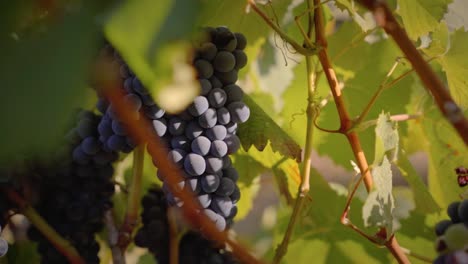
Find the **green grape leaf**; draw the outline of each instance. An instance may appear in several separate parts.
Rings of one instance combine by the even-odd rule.
[[[394,231],[394,227],[393,220],[394,222],[393,212],[395,205],[394,199],[392,193],[392,173],[391,164],[385,155],[382,162],[382,163],[372,169],[372,173],[374,181],[374,189],[369,194],[362,209],[362,214],[364,221],[365,227],[382,227],[386,228],[387,236],[388,238]]]
[[[386,156],[392,161],[396,161],[399,148],[399,136],[396,122],[391,121],[389,114],[381,113],[377,120],[377,124],[375,130],[376,136],[375,151],[375,155],[373,164],[380,164],[383,160],[384,156]]]
[[[367,12],[367,10],[363,7],[354,3],[354,1],[346,0],[337,0],[336,2],[336,6],[343,10],[347,10],[351,15],[351,16],[356,23],[356,24],[360,26],[361,30],[365,32],[374,28],[375,28],[376,24],[374,19],[371,13]]]
[[[422,213],[426,213],[426,214],[438,212],[440,209],[434,198],[420,177],[417,173],[413,166],[409,161],[407,155],[401,150],[397,164],[400,172],[409,185],[413,193],[414,201],[415,199],[416,211]]]
[[[443,70],[446,74],[448,82],[448,86],[452,96],[457,104],[458,104],[463,108],[468,108],[468,91],[467,87],[468,83],[468,61],[465,59],[468,55],[467,47],[468,45],[468,34],[462,29],[455,31],[450,38],[450,47],[447,53],[439,59],[440,63],[442,66]]]
[[[0,76],[8,89],[3,89],[0,101],[0,117],[4,125],[0,133],[0,166],[7,164],[11,165],[12,161],[33,157],[37,155],[45,156],[52,151],[57,148],[66,131],[69,127],[69,121],[76,109],[84,105],[87,97],[93,94],[86,84],[88,79],[89,69],[98,40],[98,32],[93,22],[93,16],[84,9],[80,12],[74,12],[66,15],[57,23],[52,23],[40,34],[23,35],[19,40],[2,38]],[[0,32],[4,36],[10,36],[12,32]]]
[[[464,191],[458,185],[454,168],[468,164],[468,158],[465,145],[451,125],[445,119],[434,105],[431,97],[423,87],[421,83],[412,87],[411,102],[407,107],[409,112],[419,112],[423,116],[416,122],[408,122],[408,131],[410,131],[403,142],[405,146],[409,146],[416,149],[424,151],[428,159],[428,188],[430,193],[440,207],[445,208],[453,201],[459,199],[459,195]],[[416,141],[419,141],[418,147],[411,145]]]
[[[244,148],[244,149],[249,150],[253,144],[260,151],[264,150],[269,141],[274,152],[277,151],[283,155],[294,159],[300,162],[301,156],[301,148],[292,138],[277,125],[273,119],[259,107],[251,97],[247,95],[244,95],[244,101],[250,109],[250,118],[246,123],[239,125],[238,134]]]
[[[439,23],[437,28],[432,32],[431,36],[431,40],[430,44],[427,48],[423,49],[424,53],[431,57],[444,56],[445,53],[448,49],[450,44],[449,43],[450,34],[446,23],[444,21],[440,23]]]
[[[198,5],[194,2],[187,2],[178,0],[166,1],[156,1],[145,0],[126,2],[122,3],[109,19],[105,26],[105,32],[108,39],[120,53],[126,62],[144,84],[154,95],[156,102],[165,109],[171,112],[178,112],[186,108],[193,100],[199,91],[199,85],[194,78],[195,72],[188,62],[191,54],[191,46],[190,39],[195,29],[195,24]]]
[[[153,264],[157,263],[154,256],[149,252],[145,252],[145,253],[141,255],[138,259],[137,264]]]
[[[410,37],[414,40],[433,31],[437,28],[440,21],[447,10],[447,5],[453,1],[451,0],[399,0],[398,5],[399,7],[397,12],[401,16],[404,27]]]
[[[21,241],[17,241],[13,244],[9,244],[7,255],[1,258],[0,259],[0,263],[11,264],[34,263],[40,263],[41,257],[38,252],[37,247],[37,243],[26,240]]]

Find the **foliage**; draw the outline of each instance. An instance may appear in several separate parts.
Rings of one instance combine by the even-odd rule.
[[[0,74],[4,87],[0,102],[0,116],[3,125],[0,137],[0,167],[6,164],[18,164],[34,156],[45,157],[54,152],[75,108],[82,106],[91,109],[97,100],[89,85],[89,74],[104,37],[115,47],[159,102],[172,98],[171,111],[183,109],[198,92],[193,80],[181,81],[183,68],[190,65],[191,45],[196,44],[197,31],[202,27],[225,25],[235,32],[242,32],[247,38],[248,66],[240,73],[239,84],[248,95],[245,100],[251,111],[251,119],[238,129],[243,149],[233,156],[233,163],[240,173],[239,181],[242,197],[238,204],[238,241],[245,241],[260,258],[270,261],[287,228],[303,170],[300,164],[305,146],[308,116],[306,111],[309,100],[317,106],[317,127],[314,131],[311,181],[303,209],[294,231],[284,263],[305,263],[313,259],[315,263],[394,263],[391,253],[378,247],[340,223],[346,199],[356,181],[352,164],[355,159],[346,137],[341,134],[324,131],[338,129],[340,122],[335,103],[318,60],[313,56],[314,71],[317,75],[315,98],[308,98],[306,61],[280,38],[245,1],[215,0],[176,0],[146,1],[106,1],[100,5],[92,1],[62,1],[49,5],[42,3],[51,1],[9,1],[1,4],[0,38],[2,42]],[[464,190],[458,186],[454,168],[468,164],[467,146],[435,105],[434,99],[424,88],[409,62],[392,39],[375,24],[371,14],[352,0],[339,0],[322,5],[326,12],[327,49],[342,89],[344,102],[353,120],[357,120],[377,90],[385,86],[365,118],[352,129],[358,133],[362,149],[371,165],[375,188],[367,194],[360,186],[347,217],[367,234],[375,234],[380,227],[386,227],[387,237],[395,233],[401,246],[431,258],[435,256],[433,225],[443,217],[442,208],[459,199]],[[395,0],[388,3],[415,45],[447,87],[467,117],[468,109],[468,37],[467,28],[453,28],[444,21],[451,0]],[[277,25],[301,44],[303,40],[293,17],[298,16],[299,24],[305,27],[307,18],[305,1],[258,1],[258,6]],[[22,263],[28,256],[37,258],[30,242],[15,243],[7,258],[0,259],[0,263]],[[122,159],[114,179],[128,187],[131,181],[131,156]],[[150,157],[145,155],[143,193],[153,184],[159,184]],[[127,195],[121,191],[113,197],[115,216],[118,223],[124,218]],[[421,175],[411,157],[422,152],[427,160],[427,175]],[[338,178],[330,177],[330,167],[346,172]],[[111,254],[103,234],[102,255]],[[411,117],[396,124],[395,116],[405,114]],[[339,19],[337,10],[351,14],[349,19]],[[147,254],[138,260],[142,263],[154,263]],[[273,191],[274,202],[261,200]],[[255,233],[245,232],[245,224],[254,226]],[[324,169],[320,160],[333,164]],[[400,186],[395,187],[398,174]],[[417,264],[421,260],[410,258]]]

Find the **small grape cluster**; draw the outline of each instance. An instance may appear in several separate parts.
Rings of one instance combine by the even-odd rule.
[[[463,187],[468,185],[468,169],[464,167],[459,167],[455,169],[457,176],[458,183],[460,187]]]
[[[451,220],[443,220],[437,223],[435,227],[435,232],[438,237],[436,244],[436,249],[440,255],[434,260],[434,264],[453,263],[468,263],[468,198],[460,202],[458,201],[450,204],[447,209],[447,213]],[[467,262],[459,262],[462,259]]]
[[[87,263],[99,263],[98,253],[99,246],[95,239],[95,234],[103,228],[103,213],[112,207],[111,198],[114,192],[114,185],[112,181],[113,169],[112,164],[118,157],[117,153],[104,149],[98,138],[97,126],[102,118],[89,111],[83,111],[78,114],[77,126],[70,131],[67,136],[67,143],[70,147],[65,149],[64,154],[58,155],[51,164],[42,165],[33,171],[39,179],[39,199],[34,206],[38,212],[59,234],[72,243]],[[42,257],[41,263],[67,263],[66,258],[55,249],[52,245],[34,226],[27,231],[30,238],[38,242],[38,250]]]
[[[166,131],[163,135],[169,143],[169,157],[179,168],[183,169],[186,179],[178,184],[178,188],[186,188],[195,193],[205,213],[215,224],[221,232],[231,225],[233,219],[237,212],[236,204],[240,197],[240,191],[236,184],[238,173],[232,165],[229,155],[236,152],[240,146],[240,141],[236,134],[238,124],[246,122],[250,114],[248,106],[242,102],[243,91],[236,83],[238,70],[246,65],[247,58],[243,50],[246,45],[246,38],[241,33],[233,33],[225,27],[206,28],[206,37],[196,48],[193,64],[197,71],[201,89],[201,93],[186,110],[177,115],[166,115],[166,124],[153,122],[155,131]],[[169,191],[165,183],[162,188],[166,192],[168,203],[179,206],[183,205],[180,199]],[[164,175],[158,174],[158,178],[164,182]]]
[[[100,55],[111,61],[118,69],[117,77],[119,88],[124,95],[124,99],[132,111],[131,116],[137,120],[143,116],[151,120],[154,125],[160,123],[166,126],[166,121],[164,118],[165,111],[157,106],[155,102],[152,98],[149,91],[145,88],[121,57],[110,45],[106,45]],[[103,115],[98,127],[99,135],[99,141],[103,144],[104,150],[129,153],[136,147],[137,143],[129,136],[126,128],[126,124],[119,120],[116,114],[115,108],[105,97],[100,96],[97,104],[97,108]],[[160,136],[164,135],[166,130],[160,131],[156,129],[155,132]],[[161,127],[156,125],[154,127]]]
[[[167,215],[167,204],[163,191],[157,187],[151,187],[142,200],[143,211],[141,215],[143,226],[138,230],[134,240],[136,245],[144,248],[148,248],[160,264],[165,264],[169,263],[169,225]],[[206,239],[197,232],[189,231],[182,236],[179,245],[179,263],[194,264],[204,263],[209,264],[233,264],[238,263],[232,254],[218,246],[214,243]]]
[[[158,261],[158,263],[169,263],[169,226],[167,216],[167,203],[162,190],[156,187],[151,187],[142,200],[142,204],[143,210],[141,214],[141,218],[143,226],[138,230],[134,240],[135,244],[139,247],[148,248]]]

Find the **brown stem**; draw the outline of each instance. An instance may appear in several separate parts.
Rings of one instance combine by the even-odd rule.
[[[322,66],[332,92],[340,119],[340,129],[344,132],[351,146],[357,163],[361,172],[368,193],[372,188],[373,183],[371,173],[364,153],[361,146],[357,133],[349,130],[352,126],[352,123],[342,97],[341,90],[338,86],[338,80],[333,68],[327,52],[327,43],[324,31],[324,20],[322,7],[315,8],[314,17],[316,37],[316,41],[321,48],[318,54],[320,62]],[[392,253],[399,263],[409,263],[407,256],[402,251],[397,242],[395,237],[392,235],[386,246]],[[346,222],[347,226],[353,226],[347,218],[349,207],[347,205],[341,218],[342,222]],[[320,5],[320,0],[314,0],[314,5]]]
[[[369,0],[357,0],[360,3],[373,12],[373,13],[378,25],[382,27],[394,40],[410,62],[426,88],[433,96],[440,110],[448,121],[455,128],[467,146],[468,144],[468,122],[459,107],[454,101],[449,92],[444,85],[418,51],[404,30],[399,24],[385,1]]]
[[[70,263],[75,264],[85,264],[85,262],[70,242],[62,237],[38,214],[36,210],[15,191],[11,189],[3,187],[4,188],[0,188],[5,194],[8,198],[11,201],[17,205],[21,214],[28,218],[28,219],[46,238],[57,250],[59,252],[67,258]]]
[[[169,251],[170,259],[169,257],[170,264],[178,264],[179,262],[179,239],[177,225],[175,216],[176,212],[173,208],[169,208],[167,211],[167,215],[169,226],[169,233],[170,237],[169,244],[170,244],[169,249],[170,253]]]

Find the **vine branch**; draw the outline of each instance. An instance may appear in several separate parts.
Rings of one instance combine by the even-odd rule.
[[[437,105],[442,113],[449,122],[456,130],[467,146],[468,144],[468,121],[459,107],[454,101],[447,89],[418,51],[404,30],[399,24],[385,1],[377,0],[358,0],[358,2],[373,12],[376,22],[381,27],[391,36],[410,62],[427,90],[432,94]]]
[[[140,205],[142,184],[142,179],[145,149],[144,144],[139,144],[136,148],[133,153],[133,161],[132,182],[129,190],[127,206],[127,210],[125,216],[124,221],[119,231],[118,245],[123,253],[131,241],[133,231],[137,224],[138,220],[138,214]]]
[[[360,181],[363,180],[368,192],[371,190],[373,183],[367,160],[361,146],[357,133],[354,131],[349,131],[353,123],[346,108],[342,97],[341,90],[338,85],[338,80],[328,55],[327,50],[327,43],[324,28],[324,20],[322,6],[314,10],[315,33],[316,41],[321,48],[318,54],[319,60],[321,64],[332,92],[340,119],[340,128],[347,138],[351,146],[357,163],[361,173],[361,177]],[[396,259],[400,263],[410,263],[407,257],[403,252],[393,234],[385,244],[385,245]],[[349,206],[352,196],[348,196],[348,200],[341,219],[342,223],[348,226],[352,226],[348,218]],[[320,0],[314,0],[314,5],[320,5]]]
[[[75,247],[67,240],[65,239],[58,233],[40,216],[36,210],[15,191],[9,188],[1,187],[0,190],[4,192],[8,199],[17,205],[20,213],[27,217],[30,222],[36,227],[57,250],[59,252],[67,258],[70,263],[75,264],[85,264],[84,260],[79,254]]]

